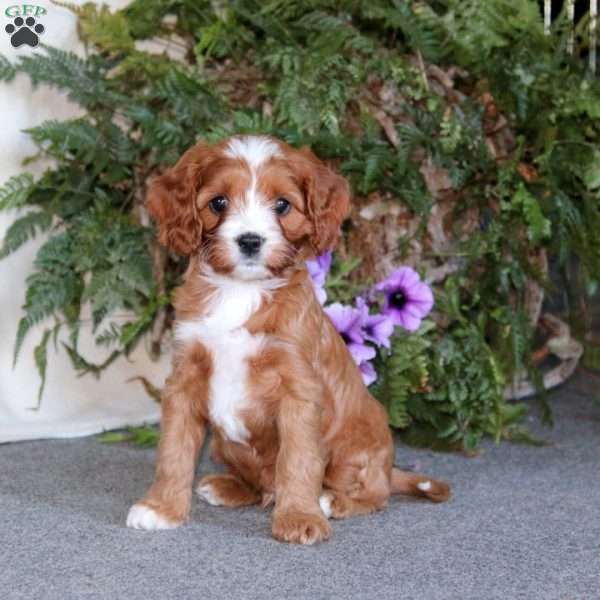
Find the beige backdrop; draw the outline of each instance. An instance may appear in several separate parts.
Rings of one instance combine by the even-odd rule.
[[[139,383],[126,383],[130,377],[143,374],[156,384],[161,385],[168,367],[167,357],[158,364],[150,362],[143,347],[139,347],[127,361],[123,359],[112,365],[99,381],[90,376],[77,379],[64,351],[56,355],[50,346],[46,389],[39,410],[32,410],[37,404],[38,377],[32,357],[32,350],[39,341],[43,327],[32,330],[25,341],[16,368],[12,368],[12,355],[16,329],[24,299],[25,281],[40,241],[36,239],[0,263],[0,443],[29,439],[88,435],[107,429],[158,421],[159,412],[157,404],[146,395]],[[10,177],[22,171],[21,160],[34,152],[34,147],[22,130],[50,118],[60,119],[77,115],[79,109],[68,102],[60,92],[46,88],[33,90],[27,78],[20,76],[10,84],[0,83],[0,185]],[[68,11],[44,1],[35,1],[48,10],[40,20],[46,30],[42,37],[42,43],[83,54],[83,49],[77,38],[75,17]],[[2,2],[0,41],[0,52],[10,60],[35,51],[27,46],[12,48],[4,28],[12,20],[4,15],[4,10],[14,2]],[[0,213],[0,238],[15,217],[14,213]],[[87,357],[94,359],[94,345],[83,335],[82,348]],[[126,4],[126,0],[107,0],[106,4],[117,9]],[[44,166],[36,166],[31,172],[40,173]]]

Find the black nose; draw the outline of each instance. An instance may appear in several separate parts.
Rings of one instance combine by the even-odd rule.
[[[259,251],[265,239],[254,233],[246,233],[239,236],[236,240],[238,244],[243,255],[250,257],[256,255]]]

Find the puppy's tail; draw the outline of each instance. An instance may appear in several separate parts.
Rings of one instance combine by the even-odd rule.
[[[426,498],[434,502],[444,502],[450,498],[450,486],[445,482],[420,474],[404,471],[395,467],[392,469],[391,482],[391,490],[392,494],[402,494]]]

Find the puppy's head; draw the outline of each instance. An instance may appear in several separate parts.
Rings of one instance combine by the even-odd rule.
[[[146,202],[149,212],[158,224],[160,242],[181,255],[197,255],[217,272],[242,279],[263,279],[278,275],[297,261],[307,259],[334,247],[339,239],[340,226],[349,208],[349,190],[346,180],[333,172],[308,150],[297,150],[280,141],[264,136],[238,136],[212,146],[199,144],[187,151],[176,165],[151,182]]]

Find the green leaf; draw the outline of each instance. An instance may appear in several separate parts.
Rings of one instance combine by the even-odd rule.
[[[414,414],[410,402],[427,380],[428,374],[425,353],[429,346],[429,342],[420,335],[428,330],[424,329],[414,334],[396,334],[392,339],[392,345],[391,352],[382,358],[378,365],[379,377],[377,382],[372,387],[372,392],[384,405],[388,412],[389,422],[392,427],[401,428],[408,426],[412,422]]]
[[[161,402],[162,394],[162,390],[153,385],[147,378],[141,376],[129,378],[128,382],[139,381],[142,385],[149,396],[159,403]]]
[[[160,433],[156,428],[149,426],[143,427],[132,427],[127,429],[127,432],[105,432],[96,437],[100,443],[109,444],[114,443],[129,442],[140,447],[145,448],[153,447],[157,446],[160,438]]]
[[[128,433],[108,431],[98,435],[96,439],[101,443],[105,444],[118,443],[122,442],[129,441],[131,436]]]
[[[512,443],[528,445],[538,447],[544,447],[550,445],[550,443],[535,436],[525,427],[517,425],[511,425],[505,429],[501,438]]]
[[[30,195],[33,185],[33,177],[28,173],[23,173],[19,175],[11,177],[0,189],[0,211],[5,210],[20,208],[25,205]]]
[[[28,74],[34,86],[43,83],[66,91],[70,99],[92,110],[100,106],[120,107],[127,106],[128,97],[113,91],[104,78],[109,65],[100,60],[91,60],[87,61],[73,53],[46,46],[43,53],[20,57],[17,70]]]
[[[586,186],[589,190],[595,190],[600,188],[600,151],[594,150],[593,157],[591,162],[584,174],[584,182]]]
[[[160,438],[160,432],[156,428],[150,427],[137,427],[135,428],[130,428],[129,431],[132,436],[131,441],[136,445],[143,447],[153,447],[157,446]]]
[[[482,433],[474,431],[468,431],[464,434],[462,442],[464,450],[467,452],[474,452],[478,447],[481,441]]]
[[[425,423],[420,423],[412,425],[406,429],[402,430],[399,434],[401,440],[408,445],[418,448],[426,448],[438,451],[456,451],[461,449],[461,445],[446,438],[441,438],[435,428]]]
[[[35,271],[27,278],[26,297],[24,307],[24,315],[19,322],[14,351],[14,361],[16,362],[19,352],[26,335],[32,326],[50,316],[60,313],[65,316],[68,324],[73,326],[78,318],[83,284],[81,276],[73,268],[73,251],[72,240],[67,233],[61,233],[50,238],[39,248],[34,264]]]
[[[30,212],[14,221],[7,230],[0,250],[0,259],[5,257],[12,253],[38,234],[48,230],[52,224],[52,214],[45,211]]]
[[[115,52],[126,52],[134,49],[134,42],[129,31],[129,23],[125,15],[118,11],[113,13],[107,5],[98,6],[94,3],[88,2],[81,7],[75,9],[79,19],[78,23],[82,40],[96,45],[99,49]]]
[[[0,55],[0,81],[4,81],[8,83],[13,80],[17,72],[17,70],[13,64],[3,55]]]
[[[40,384],[38,392],[38,407],[40,405],[46,381],[47,357],[47,347],[53,330],[47,329],[44,333],[40,342],[34,349],[34,359],[40,379]]]
[[[544,216],[538,201],[526,188],[524,184],[520,184],[512,199],[512,205],[521,209],[527,224],[527,233],[530,240],[536,244],[548,238],[551,233],[551,221]]]
[[[62,344],[66,351],[71,361],[73,368],[77,371],[79,376],[90,374],[97,378],[99,377],[103,370],[104,370],[109,366],[120,356],[120,352],[114,351],[101,363],[93,363],[84,358],[78,351],[74,345],[70,345],[63,342]]]

